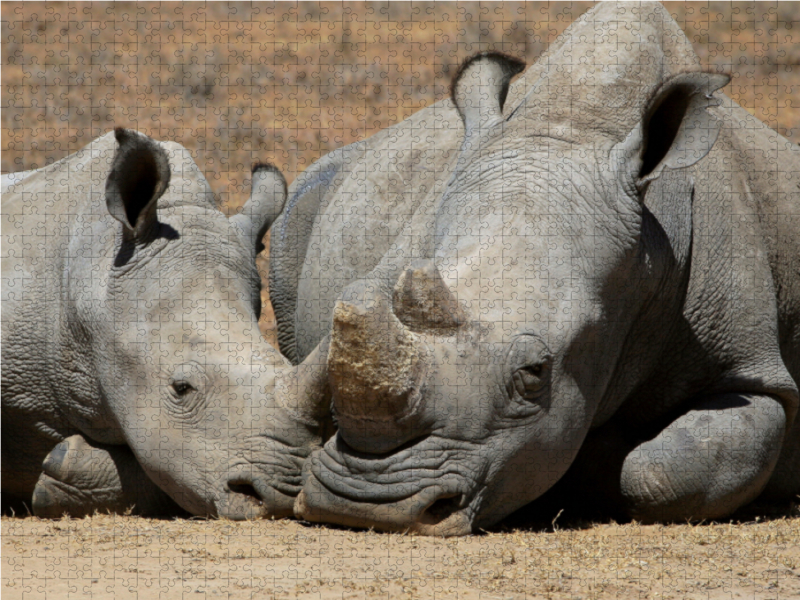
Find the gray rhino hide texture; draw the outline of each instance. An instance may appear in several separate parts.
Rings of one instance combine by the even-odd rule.
[[[290,515],[299,487],[303,459],[322,442],[313,407],[302,403],[314,396],[313,373],[324,373],[324,360],[310,359],[318,368],[294,367],[261,337],[258,326],[260,279],[254,264],[260,237],[283,206],[286,190],[282,175],[271,165],[255,165],[253,194],[240,213],[228,220],[217,206],[211,189],[188,152],[176,142],[157,142],[132,130],[118,129],[99,138],[80,151],[42,169],[3,182],[2,490],[4,505],[29,504],[37,516],[86,515],[96,510],[122,512],[132,507],[141,514],[191,514],[239,518]]]
[[[494,525],[523,506],[533,516],[561,511],[661,523],[723,518],[754,501],[787,502],[800,494],[800,428],[796,421],[800,367],[800,149],[725,96],[729,74],[704,67],[680,26],[658,2],[608,3],[588,9],[531,65],[499,51],[478,52],[451,74],[449,96],[375,135],[328,153],[299,173],[288,189],[280,169],[264,162],[253,165],[250,200],[228,219],[182,138],[159,142],[131,129],[116,129],[48,167],[2,176],[2,494],[4,507],[49,518],[105,511],[232,518],[289,517],[345,526],[459,536]],[[278,349],[259,335],[260,282],[255,263],[269,229],[269,296],[276,315]],[[254,121],[281,117],[262,96],[252,93]],[[234,89],[230,83],[204,86],[209,97]],[[228,133],[254,125],[231,116]]]
[[[559,486],[562,499],[592,497],[610,513],[650,521],[721,518],[757,498],[790,498],[800,491],[800,428],[794,426],[800,374],[800,246],[800,150],[721,93],[729,76],[703,70],[688,40],[666,10],[657,3],[601,3],[582,16],[516,81],[517,59],[490,53],[476,56],[455,75],[451,96],[374,136],[323,157],[291,185],[287,205],[271,230],[271,290],[283,353],[297,363],[329,335],[328,371],[338,433],[307,461],[295,513],[310,521],[457,536],[490,525]]]

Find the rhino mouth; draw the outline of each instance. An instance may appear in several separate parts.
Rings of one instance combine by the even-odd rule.
[[[228,481],[223,490],[214,503],[217,516],[234,520],[244,520],[273,517],[279,518],[292,516],[295,499],[300,490],[300,474],[296,475],[296,483],[268,481],[261,477],[238,476],[229,477]]]
[[[227,488],[216,503],[216,511],[218,516],[234,520],[246,520],[273,517],[277,518],[292,516],[296,493],[286,494],[270,485],[265,485],[260,482],[252,482],[248,479],[235,478],[227,483]]]
[[[308,460],[304,473],[304,486],[295,503],[295,515],[310,521],[332,523],[361,528],[369,527],[385,531],[408,531],[436,535],[463,535],[471,532],[481,487],[475,477],[476,458],[473,445],[427,436],[414,441],[388,454],[372,455],[361,453],[351,448],[337,435]]]
[[[214,503],[218,516],[235,520],[274,517],[279,518],[292,516],[295,499],[302,487],[302,469],[310,449],[292,447],[270,439],[266,444],[269,448],[261,447],[259,451],[239,457],[235,464],[229,468],[220,493],[216,497]],[[265,440],[260,440],[263,446]]]

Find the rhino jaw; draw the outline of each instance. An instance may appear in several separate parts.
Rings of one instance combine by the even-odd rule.
[[[468,535],[472,532],[471,520],[464,510],[450,510],[457,505],[459,497],[445,492],[437,494],[436,490],[426,490],[401,502],[389,505],[343,502],[315,480],[309,487],[300,492],[294,506],[295,515],[310,522],[335,523],[349,527],[364,528],[373,528],[380,531],[394,531],[413,532],[424,535],[448,537]],[[412,521],[408,519],[409,514],[416,515]]]
[[[476,505],[481,501],[475,494],[476,456],[461,456],[465,460],[456,465],[442,466],[442,456],[453,453],[459,444],[440,445],[442,441],[430,436],[389,454],[378,456],[354,452],[344,440],[340,432],[307,459],[303,472],[303,488],[294,505],[295,516],[313,522],[325,522],[360,528],[372,528],[383,531],[411,531],[425,535],[455,536],[471,534]],[[399,475],[403,473],[425,472],[426,478],[406,480]]]

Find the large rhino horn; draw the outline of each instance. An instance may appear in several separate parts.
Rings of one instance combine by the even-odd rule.
[[[497,52],[485,52],[473,56],[463,63],[451,82],[451,97],[465,125],[465,140],[469,140],[477,134],[501,121],[503,117],[502,112],[511,79],[525,68],[525,63],[519,59]]]
[[[356,447],[362,447],[362,441],[371,449],[376,448],[375,440],[391,434],[396,428],[396,422],[408,416],[414,409],[416,394],[426,373],[426,344],[400,322],[393,312],[389,295],[377,289],[370,282],[360,281],[349,286],[335,306],[333,316],[333,328],[328,359],[328,373],[336,415],[340,423],[350,419],[360,438],[347,441]]]
[[[394,313],[403,324],[415,331],[430,329],[439,330],[457,328],[465,322],[465,314],[445,283],[433,260],[422,260],[413,261],[411,266],[401,274],[394,289],[393,300]]]

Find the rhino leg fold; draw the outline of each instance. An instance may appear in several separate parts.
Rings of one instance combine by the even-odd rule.
[[[149,516],[182,514],[182,510],[159,488],[145,474],[132,452],[127,446],[107,445],[94,445],[79,434],[62,440],[48,455],[43,462],[43,469],[33,493],[32,505],[34,514],[42,518],[58,518],[65,514],[77,518],[100,512],[123,513],[132,509],[132,513]]]
[[[654,438],[637,446],[624,459],[620,478],[621,492],[630,516],[644,522],[680,521],[721,518],[752,501],[761,493],[770,478],[780,454],[785,430],[785,415],[782,405],[771,396],[750,394],[726,394],[708,397],[673,422]]]

